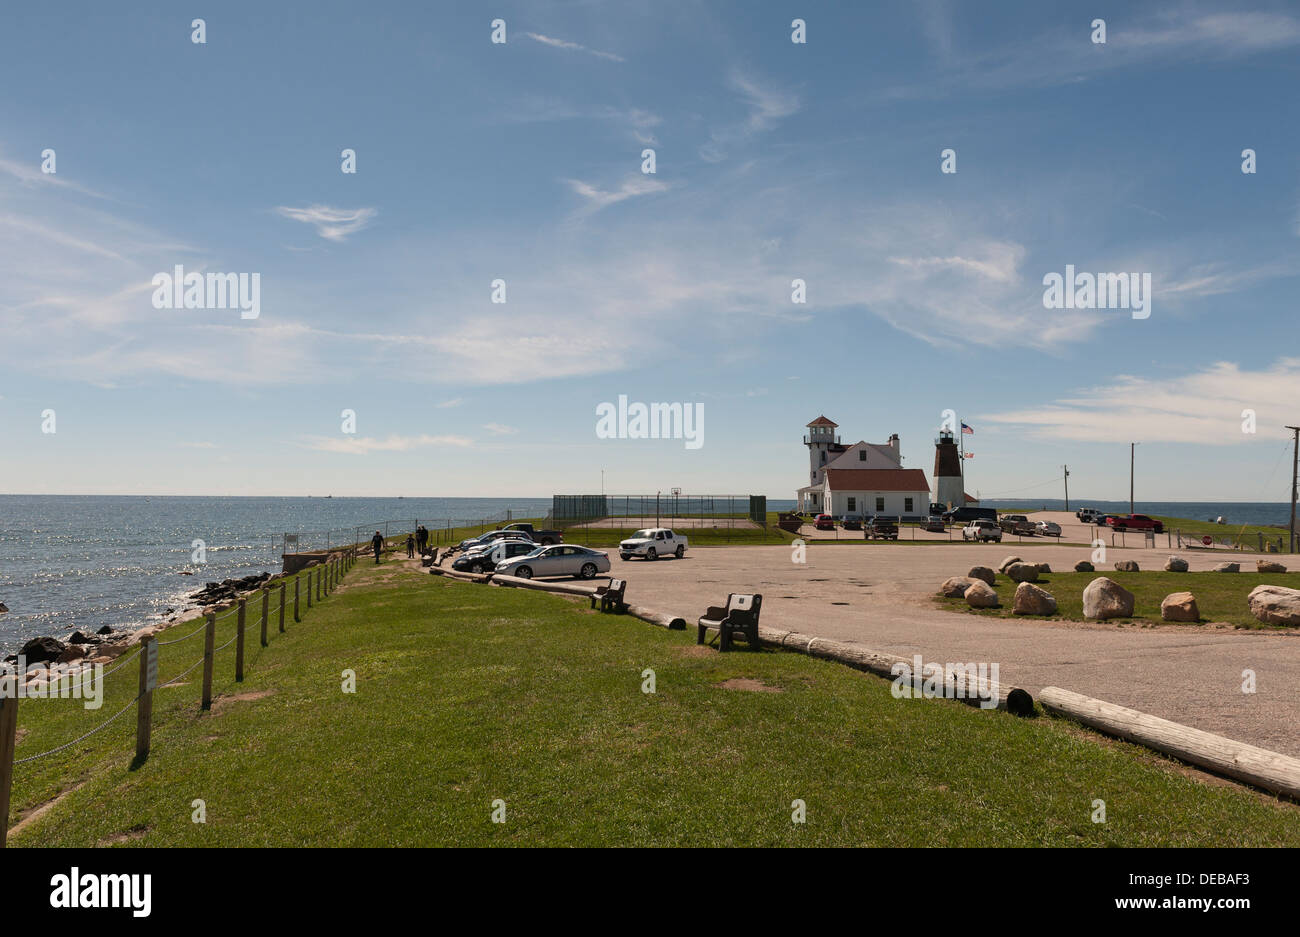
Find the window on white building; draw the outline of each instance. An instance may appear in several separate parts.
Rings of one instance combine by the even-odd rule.
[[[910,513],[913,511],[913,498],[905,498],[905,512]]]
[[[882,497],[875,497],[875,508],[876,512],[883,512],[885,508],[885,499]]]
[[[847,508],[849,512],[856,512],[856,497],[848,497],[847,502]]]

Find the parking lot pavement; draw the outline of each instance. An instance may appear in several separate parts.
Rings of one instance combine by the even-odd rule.
[[[692,625],[708,606],[723,603],[729,591],[763,593],[762,624],[857,643],[888,653],[943,662],[997,662],[1003,680],[1035,692],[1048,685],[1059,686],[1300,758],[1300,652],[1300,635],[1181,626],[1133,628],[1098,623],[1070,623],[986,617],[942,610],[931,598],[945,577],[965,574],[974,564],[996,568],[1009,553],[1065,571],[1089,555],[1088,549],[1040,542],[1029,544],[962,544],[913,547],[888,544],[841,546],[809,544],[806,564],[794,564],[789,546],[696,547],[682,560],[621,560],[613,553],[611,575],[628,579],[628,600],[683,617]],[[1147,569],[1160,569],[1170,550],[1130,549],[1115,552]],[[1221,553],[1181,551],[1193,570],[1205,570],[1224,558]],[[1243,670],[1257,674],[1257,693],[1242,694]],[[1257,555],[1233,553],[1233,559],[1253,563]]]

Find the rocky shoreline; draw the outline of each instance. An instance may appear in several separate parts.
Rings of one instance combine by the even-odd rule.
[[[20,659],[24,662],[27,684],[46,681],[55,670],[59,676],[74,676],[84,668],[108,664],[142,641],[179,625],[200,622],[208,613],[221,613],[234,606],[240,598],[258,591],[269,582],[285,577],[284,573],[274,574],[264,572],[243,577],[205,583],[204,588],[186,597],[195,604],[163,621],[134,628],[115,628],[107,624],[91,635],[77,629],[64,639],[42,636],[27,641],[16,654],[7,655],[0,664],[0,673],[12,673]],[[184,618],[184,612],[197,612]],[[167,609],[164,614],[173,613],[175,609]]]

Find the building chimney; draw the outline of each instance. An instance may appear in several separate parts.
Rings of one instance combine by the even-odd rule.
[[[900,442],[898,434],[895,433],[890,436],[888,442],[889,447],[898,451]]]

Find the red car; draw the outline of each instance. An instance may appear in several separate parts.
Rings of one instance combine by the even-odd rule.
[[[814,526],[816,530],[835,530],[834,519],[829,514],[818,514],[815,519]]]
[[[1106,524],[1117,531],[1124,531],[1128,529],[1141,530],[1152,530],[1156,533],[1163,533],[1163,523],[1148,516],[1139,514],[1116,516],[1107,516]]]

